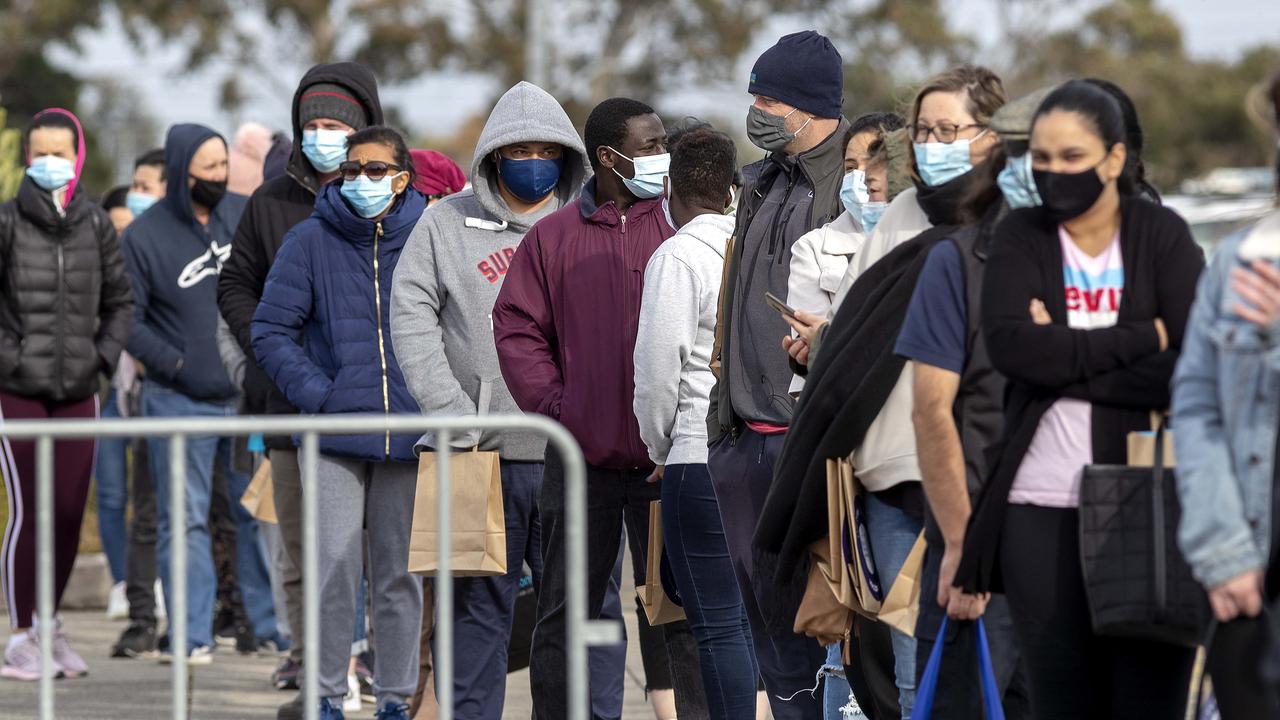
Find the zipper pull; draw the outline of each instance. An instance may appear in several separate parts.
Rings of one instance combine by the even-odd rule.
[[[626,214],[620,214],[621,228],[621,234],[625,235],[626,231],[626,226],[627,218]]]

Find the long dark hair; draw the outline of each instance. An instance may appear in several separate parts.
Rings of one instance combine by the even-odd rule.
[[[1156,202],[1161,203],[1160,193],[1147,181],[1143,155],[1145,142],[1143,129],[1141,125],[1136,107],[1129,95],[1120,87],[1114,83],[1104,79],[1091,77],[1083,80],[1104,90],[1115,99],[1120,107],[1125,127],[1126,145],[1127,152],[1124,173],[1130,177],[1136,193]]]
[[[1095,135],[1100,138],[1108,151],[1118,144],[1124,144],[1128,152],[1128,133],[1121,104],[1112,94],[1094,82],[1083,80],[1072,80],[1060,86],[1048,95],[1037,110],[1032,126],[1043,116],[1053,111],[1072,112],[1082,117]],[[1127,162],[1118,181],[1118,189],[1122,195],[1131,196],[1137,194],[1138,186],[1136,167]]]

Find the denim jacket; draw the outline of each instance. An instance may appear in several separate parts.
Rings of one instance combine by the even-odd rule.
[[[1265,568],[1269,557],[1273,477],[1280,405],[1280,322],[1267,331],[1239,317],[1232,308],[1241,298],[1230,286],[1230,271],[1261,247],[1280,248],[1280,214],[1278,210],[1252,229],[1223,242],[1200,281],[1173,382],[1173,422],[1177,443],[1177,480],[1182,512],[1178,541],[1195,577],[1208,589],[1246,571]]]

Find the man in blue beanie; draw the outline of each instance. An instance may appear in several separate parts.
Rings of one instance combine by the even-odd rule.
[[[827,654],[815,640],[792,632],[794,612],[805,587],[776,587],[777,568],[761,568],[751,541],[795,404],[788,391],[792,375],[787,356],[776,342],[790,330],[781,315],[765,302],[765,292],[786,298],[793,243],[804,234],[833,220],[842,212],[839,194],[843,176],[844,140],[851,124],[842,116],[843,59],[828,38],[811,30],[785,36],[755,62],[747,90],[755,98],[747,117],[748,137],[768,155],[743,171],[748,180],[741,197],[720,307],[718,355],[711,362],[721,364],[709,411],[710,470],[724,523],[726,538],[744,600],[760,668],[776,720],[821,719],[821,696],[807,692]]]

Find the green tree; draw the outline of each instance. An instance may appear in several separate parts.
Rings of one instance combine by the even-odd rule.
[[[22,179],[25,169],[19,161],[21,140],[21,132],[15,129],[6,128],[7,111],[0,106],[0,202],[6,201],[15,196]]]
[[[1277,49],[1259,49],[1246,53],[1239,62],[1197,61],[1186,54],[1182,32],[1176,21],[1152,0],[1115,0],[1088,13],[1079,25],[1038,40],[1033,51],[1028,47],[1014,75],[1014,85],[1026,89],[1075,77],[1095,76],[1114,80],[1130,94],[1137,108],[1146,134],[1144,156],[1151,179],[1159,186],[1170,188],[1177,181],[1219,166],[1256,165],[1264,163],[1269,149],[1265,134],[1248,123],[1244,100],[1251,86],[1280,60]]]

